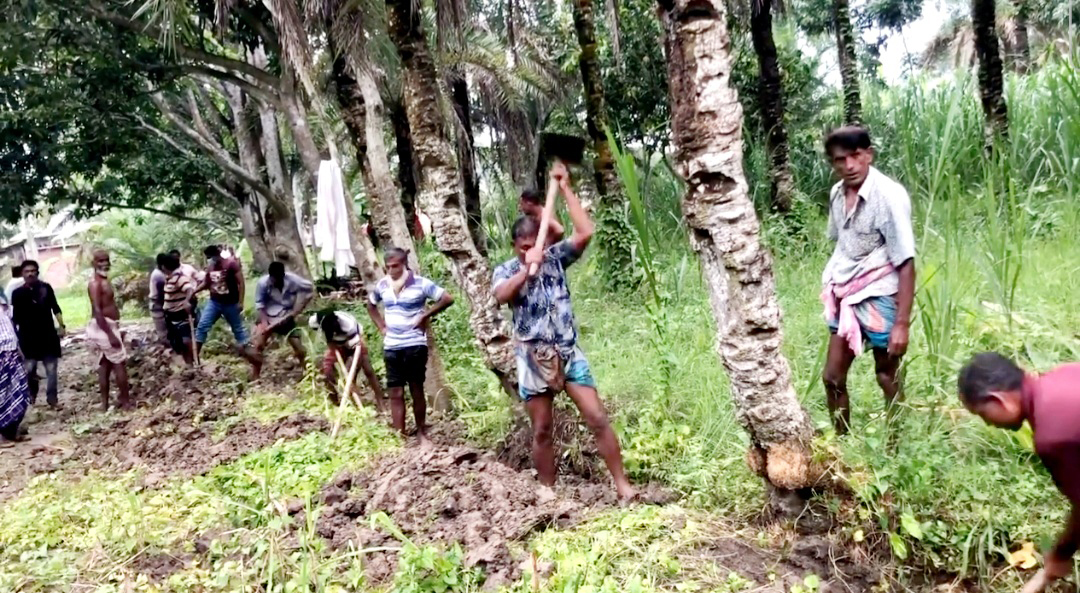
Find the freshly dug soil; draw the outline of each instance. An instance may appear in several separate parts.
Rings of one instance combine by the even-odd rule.
[[[559,474],[577,476],[586,480],[599,480],[606,479],[606,469],[595,447],[595,439],[578,412],[566,398],[560,398],[555,405],[553,419],[553,438],[556,449]],[[497,447],[496,455],[499,460],[517,470],[526,470],[533,467],[532,454],[532,445],[533,435],[531,425],[526,416],[522,416],[509,433]]]
[[[34,475],[61,470],[77,475],[91,468],[114,472],[144,467],[144,485],[151,486],[171,475],[195,475],[281,440],[295,438],[312,431],[326,431],[330,427],[324,419],[304,415],[284,418],[267,425],[251,419],[236,419],[247,384],[247,366],[229,352],[207,351],[199,371],[173,366],[161,348],[151,343],[152,328],[134,325],[126,329],[129,342],[128,370],[135,410],[102,414],[97,382],[97,360],[86,348],[80,334],[67,339],[60,369],[60,411],[45,409],[43,391],[24,422],[32,440],[0,451],[0,471],[6,478],[0,489],[0,502],[17,494]],[[301,378],[301,369],[283,348],[269,353],[261,382],[266,385],[288,386]],[[113,384],[112,402],[115,406],[116,388]]]
[[[516,471],[498,461],[493,454],[465,446],[438,446],[428,449],[415,447],[373,462],[367,471],[341,476],[323,491],[322,500],[326,505],[317,522],[318,533],[339,548],[351,542],[362,548],[402,545],[391,534],[371,528],[366,518],[384,511],[414,544],[421,545],[436,542],[444,544],[460,543],[465,551],[467,566],[480,566],[485,569],[488,587],[507,583],[520,577],[523,558],[515,554],[514,544],[525,542],[531,534],[553,525],[566,526],[574,523],[591,509],[614,506],[617,500],[612,486],[597,484],[584,484],[560,487],[554,492],[543,493],[529,474]],[[366,557],[368,576],[375,584],[389,581],[396,569],[396,552],[378,552]]]

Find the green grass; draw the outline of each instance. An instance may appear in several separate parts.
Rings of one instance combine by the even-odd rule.
[[[89,300],[85,286],[77,285],[56,291],[57,301],[62,312],[66,326],[72,330],[83,328],[88,322],[91,316]]]

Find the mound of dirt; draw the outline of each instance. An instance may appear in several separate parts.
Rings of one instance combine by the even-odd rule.
[[[431,448],[411,448],[373,462],[366,471],[340,476],[321,493],[325,507],[317,523],[318,533],[339,548],[351,542],[361,548],[398,547],[402,544],[384,530],[372,529],[367,518],[381,511],[416,545],[460,543],[466,554],[466,565],[484,567],[487,588],[511,582],[520,576],[522,557],[516,557],[512,544],[526,541],[529,535],[553,525],[565,526],[577,522],[590,509],[613,506],[617,503],[613,488],[606,484],[579,484],[558,487],[557,492],[541,488],[528,473],[519,472],[498,461],[494,454],[463,446],[438,446]],[[375,584],[391,579],[396,569],[396,552],[376,552],[366,557],[368,576]]]
[[[245,419],[232,425],[218,423],[229,409],[221,407],[213,395],[168,403],[132,417],[119,419],[103,429],[92,440],[92,446],[80,446],[71,460],[93,468],[123,471],[138,467],[146,468],[145,485],[152,485],[167,475],[197,475],[207,472],[215,466],[236,459],[245,454],[268,446],[280,439],[293,439],[313,431],[328,431],[330,426],[325,419],[302,415],[284,418],[267,425],[252,419]]]
[[[555,443],[560,474],[576,476],[586,480],[603,479],[606,474],[606,469],[595,447],[595,440],[591,432],[582,420],[577,410],[569,403],[568,398],[560,398],[554,408],[553,423],[553,438]],[[522,416],[498,446],[496,454],[499,460],[514,469],[523,471],[533,467],[532,454],[533,432],[527,417]]]
[[[246,365],[230,352],[209,349],[198,371],[171,364],[168,354],[152,342],[152,328],[134,325],[126,330],[129,347],[128,371],[136,410],[102,414],[97,383],[97,359],[87,350],[81,334],[66,339],[61,369],[61,411],[43,410],[42,401],[28,414],[26,424],[32,440],[0,452],[0,472],[9,477],[0,488],[0,502],[18,493],[34,475],[60,470],[79,474],[90,468],[119,472],[138,467],[145,468],[144,484],[150,486],[171,475],[197,475],[282,439],[293,439],[312,431],[329,431],[329,425],[324,419],[305,415],[283,418],[267,425],[252,419],[238,419],[244,389],[249,385]],[[261,382],[265,385],[289,386],[303,377],[299,365],[282,349],[269,353]],[[117,394],[113,385],[113,404]]]

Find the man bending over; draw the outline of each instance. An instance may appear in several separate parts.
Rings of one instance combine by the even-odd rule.
[[[960,372],[958,382],[959,393],[965,408],[991,425],[1015,431],[1021,428],[1025,420],[1031,425],[1035,450],[1057,486],[1070,502],[1071,510],[1067,524],[1054,547],[1044,558],[1044,566],[1023,589],[1023,593],[1039,593],[1053,582],[1072,573],[1072,557],[1080,542],[1080,363],[1067,364],[1042,375],[1027,373],[1011,361],[996,353],[983,353],[975,356]]]
[[[566,268],[578,260],[592,238],[594,226],[571,187],[568,172],[562,164],[556,164],[551,170],[549,182],[557,184],[565,198],[573,225],[572,236],[547,248],[537,242],[540,221],[528,216],[521,217],[514,224],[512,234],[517,257],[500,265],[493,274],[494,296],[500,304],[510,304],[513,314],[519,393],[527,408],[533,427],[533,456],[541,484],[554,486],[557,471],[553,441],[553,398],[565,389],[597,439],[597,447],[613,478],[620,499],[632,499],[636,494],[625,474],[619,443],[598,393],[587,361],[577,342],[578,338],[566,275]],[[529,274],[532,263],[537,265],[536,274]]]
[[[258,282],[256,292],[256,309],[259,316],[255,331],[254,345],[260,357],[272,336],[276,335],[285,337],[292,349],[301,367],[305,364],[306,352],[296,322],[296,318],[314,298],[314,286],[311,282],[295,274],[286,271],[283,263],[276,261],[270,264],[267,275],[262,277]]]

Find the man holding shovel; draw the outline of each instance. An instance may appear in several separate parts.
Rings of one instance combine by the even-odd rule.
[[[516,257],[500,265],[493,274],[493,288],[497,302],[512,306],[520,398],[525,402],[533,427],[533,456],[540,482],[546,486],[554,486],[557,472],[553,439],[553,402],[556,395],[565,389],[596,437],[597,447],[613,477],[619,497],[625,501],[637,496],[625,474],[619,443],[598,393],[587,361],[577,342],[578,337],[565,270],[579,259],[592,238],[594,226],[571,187],[568,170],[560,161],[551,168],[547,198],[541,221],[525,215],[515,222],[512,232]],[[562,190],[573,225],[571,237],[545,248],[545,244],[556,193]]]
[[[301,367],[305,364],[306,352],[297,328],[296,318],[314,298],[314,287],[312,282],[292,273],[286,271],[283,263],[276,261],[270,264],[267,275],[262,277],[257,283],[255,305],[258,315],[253,344],[260,358],[273,334],[285,337],[293,351]],[[254,379],[258,379],[257,373]]]

